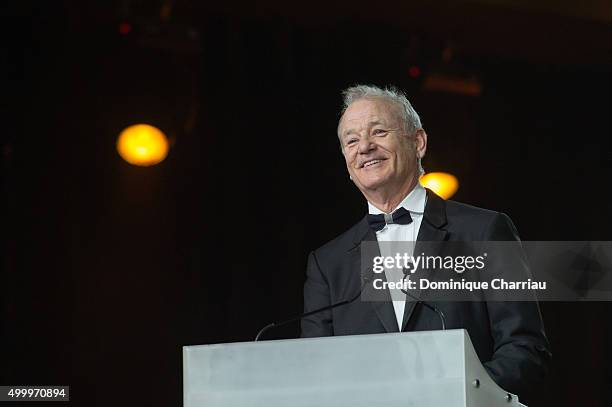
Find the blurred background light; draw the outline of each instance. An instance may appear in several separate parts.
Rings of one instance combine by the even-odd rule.
[[[168,153],[169,145],[167,138],[163,132],[157,128],[153,126],[145,124],[137,124],[128,127],[121,132],[117,140],[117,149],[120,156],[126,161],[131,164],[139,166],[151,166],[157,164],[165,159]]]
[[[129,34],[131,32],[132,28],[131,24],[126,22],[123,22],[119,24],[119,28],[118,29],[120,34],[125,35]]]
[[[458,94],[466,96],[480,96],[482,93],[482,85],[480,81],[477,77],[471,76],[453,75],[434,73],[433,72],[428,74],[424,80],[423,89],[427,91],[442,92]]]
[[[420,179],[421,185],[431,190],[444,199],[448,199],[454,195],[458,189],[459,185],[458,179],[451,174],[442,172],[434,172],[423,175]]]
[[[410,67],[408,71],[410,77],[415,78],[419,77],[421,73],[421,71],[419,67],[415,65],[414,65]]]

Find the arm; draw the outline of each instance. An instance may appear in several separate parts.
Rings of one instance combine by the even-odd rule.
[[[308,259],[307,272],[306,270],[307,277],[304,286],[304,312],[308,312],[315,309],[327,306],[331,304],[329,285],[319,266],[314,252],[311,252]],[[301,337],[312,337],[333,336],[332,315],[331,309],[302,319],[301,328]]]
[[[495,301],[487,302],[491,332],[494,342],[494,352],[491,360],[483,364],[496,383],[506,390],[521,396],[527,395],[536,389],[548,372],[551,356],[538,304],[534,296],[534,301]],[[520,268],[523,275],[527,276],[528,272],[517,231],[509,218],[503,214],[498,214],[488,229],[486,240],[493,241],[517,241],[516,253],[511,256],[510,263]]]

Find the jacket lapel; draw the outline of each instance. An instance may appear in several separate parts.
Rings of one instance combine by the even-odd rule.
[[[368,279],[369,283],[364,286],[365,291],[370,285],[374,278],[381,278],[386,282],[386,278],[384,273],[375,276],[372,268],[373,262],[375,256],[380,256],[380,251],[376,243],[375,250],[367,250],[365,254],[364,263],[362,263],[361,242],[377,242],[376,235],[374,231],[368,226],[366,218],[364,218],[361,223],[355,235],[354,242],[354,246],[349,252],[351,259],[351,270],[360,270],[363,276]],[[399,328],[392,303],[389,291],[385,290],[383,299],[376,295],[378,301],[371,301],[370,303],[374,310],[378,318],[387,332],[399,332]]]
[[[415,247],[414,254],[416,256],[422,253],[426,255],[436,255],[438,249],[424,243],[428,242],[440,242],[446,240],[448,232],[445,228],[447,222],[445,201],[427,188],[427,200]],[[417,301],[414,299],[407,297],[402,324],[402,331],[404,330],[410,319],[413,314]],[[428,271],[419,269],[415,273],[421,277],[427,277]],[[416,298],[421,299],[422,295],[421,290],[418,289],[411,292]]]

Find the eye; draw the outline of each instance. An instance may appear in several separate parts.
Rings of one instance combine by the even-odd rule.
[[[347,147],[348,146],[354,144],[358,141],[356,138],[352,138],[350,139],[346,142]]]
[[[379,136],[383,136],[387,134],[388,132],[387,130],[383,129],[374,129],[372,133],[374,135]]]

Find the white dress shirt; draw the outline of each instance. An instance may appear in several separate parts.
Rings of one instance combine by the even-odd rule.
[[[414,254],[414,242],[416,242],[423,217],[424,210],[426,202],[426,191],[418,182],[415,187],[400,203],[392,212],[402,207],[409,211],[412,219],[411,223],[406,225],[394,224],[388,224],[382,229],[376,233],[376,237],[379,244],[380,251],[382,256],[395,256],[396,252],[389,244],[381,245],[380,242],[409,242],[408,249],[404,244],[402,252],[408,251],[409,256]],[[405,295],[398,290],[392,290],[391,295],[398,326],[401,330],[405,305]],[[385,271],[385,276],[388,281],[398,281],[400,274],[403,278],[403,273]],[[369,202],[368,203],[369,214],[385,214]]]

